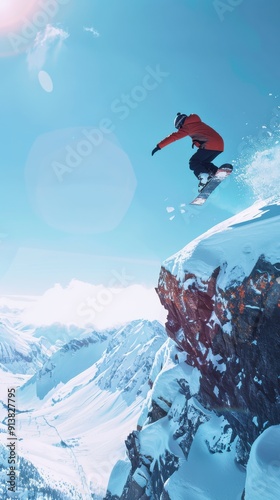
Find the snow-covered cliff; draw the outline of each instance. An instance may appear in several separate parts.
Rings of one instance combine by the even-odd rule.
[[[130,434],[126,442],[129,460],[117,463],[110,479],[106,499],[142,499],[235,500],[239,499],[256,500],[264,497],[275,500],[280,497],[280,444],[279,435],[280,413],[280,264],[280,204],[266,204],[259,202],[250,208],[213,228],[164,262],[161,270],[157,291],[161,302],[168,312],[166,331],[169,338],[158,354],[151,372],[150,392],[138,423],[138,428]]]

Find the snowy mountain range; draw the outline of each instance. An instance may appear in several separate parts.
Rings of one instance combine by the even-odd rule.
[[[92,498],[101,498],[105,492],[110,472],[115,462],[125,454],[124,441],[130,429],[135,426],[140,410],[141,405],[149,389],[149,376],[154,357],[166,339],[164,329],[159,323],[138,320],[117,329],[98,332],[80,332],[79,338],[72,338],[65,344],[47,350],[45,342],[55,338],[54,331],[58,332],[58,325],[54,325],[47,334],[41,330],[43,337],[39,336],[38,330],[27,340],[24,334],[24,347],[30,355],[33,342],[45,345],[45,357],[35,371],[36,352],[33,358],[26,355],[20,366],[22,373],[34,372],[28,376],[5,372],[5,389],[3,385],[0,397],[1,401],[0,449],[2,498],[7,494],[5,475],[8,457],[5,437],[7,430],[7,386],[19,386],[17,393],[17,416],[18,454],[20,462],[19,491],[29,499],[31,495],[41,494],[43,498],[83,499]],[[9,352],[18,352],[18,344],[14,350],[10,347]],[[10,345],[14,347],[13,337]],[[17,332],[19,338],[23,332]]]

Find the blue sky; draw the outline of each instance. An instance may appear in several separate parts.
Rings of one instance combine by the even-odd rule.
[[[267,145],[277,126],[279,79],[278,51],[280,6],[278,0],[227,0],[223,1],[193,0],[116,1],[30,0],[24,12],[19,9],[20,0],[0,1],[1,132],[0,207],[0,292],[7,294],[37,294],[60,282],[64,287],[72,279],[108,284],[116,273],[122,273],[122,285],[136,283],[156,287],[161,262],[212,226],[245,208],[256,200],[249,184],[240,181],[240,176],[253,153]],[[234,161],[235,171],[203,208],[187,206],[197,190],[197,181],[188,167],[188,161],[193,152],[189,138],[176,142],[151,157],[151,151],[159,141],[174,130],[173,121],[177,111],[199,114],[204,121],[218,130],[225,140],[225,151],[217,160],[217,164]]]

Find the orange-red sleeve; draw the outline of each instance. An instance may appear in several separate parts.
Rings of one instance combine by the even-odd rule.
[[[185,126],[184,129],[182,128],[175,132],[171,134],[164,139],[160,142],[159,141],[158,145],[161,149],[169,144],[189,135],[188,130],[187,131]]]

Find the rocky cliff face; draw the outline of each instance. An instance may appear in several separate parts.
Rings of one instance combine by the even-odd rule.
[[[168,312],[166,331],[172,342],[161,355],[161,363],[157,360],[146,409],[140,418],[138,430],[131,434],[126,442],[131,468],[120,495],[108,488],[107,499],[174,499],[181,498],[218,500],[243,498],[247,463],[252,445],[258,436],[269,427],[280,423],[280,246],[277,239],[280,227],[280,207],[275,205],[264,207],[256,206],[220,225],[196,240],[164,263],[161,269],[157,291],[161,302]],[[223,482],[233,485],[226,491],[222,485],[213,486],[210,476],[217,477],[217,482],[221,481],[221,466],[219,462],[221,456],[229,464],[228,473],[222,472]],[[195,477],[195,464],[198,459],[198,451],[203,473],[199,478]]]
[[[234,282],[224,289],[220,288],[218,282],[222,270],[219,266],[208,279],[203,280],[186,270],[184,282],[180,282],[162,267],[158,291],[162,303],[169,311],[166,329],[168,334],[182,350],[188,353],[187,362],[200,370],[201,374],[200,388],[197,397],[203,406],[225,416],[231,427],[233,435],[238,436],[241,448],[236,458],[245,466],[250,448],[259,433],[269,426],[280,422],[280,390],[279,379],[280,357],[280,261],[272,264],[263,256],[259,257],[251,272],[240,282]]]

